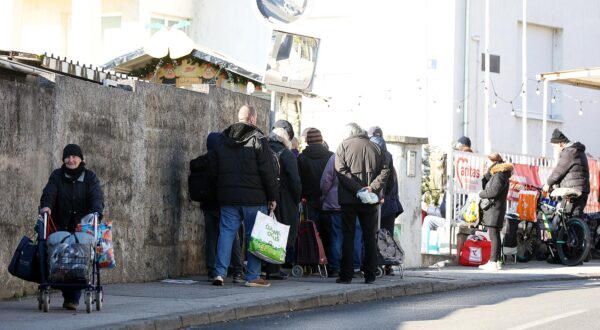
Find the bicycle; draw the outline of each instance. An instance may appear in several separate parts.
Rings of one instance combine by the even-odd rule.
[[[532,259],[542,244],[546,245],[546,249],[549,256],[549,261],[559,262],[568,266],[575,266],[581,264],[588,255],[590,250],[591,236],[590,230],[585,220],[571,216],[572,200],[580,196],[581,192],[568,188],[559,188],[552,191],[549,198],[545,198],[542,189],[538,187],[532,187],[538,191],[536,212],[538,217],[535,222],[521,221],[517,233],[517,261],[526,262]]]

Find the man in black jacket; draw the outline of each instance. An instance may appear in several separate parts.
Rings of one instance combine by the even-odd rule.
[[[372,204],[365,203],[356,195],[363,190],[378,195],[384,187],[390,172],[380,148],[370,141],[366,133],[355,123],[346,125],[345,138],[336,151],[335,168],[339,179],[338,198],[342,213],[344,236],[342,250],[342,262],[340,276],[336,282],[348,284],[352,281],[353,271],[354,238],[356,219],[358,217],[363,233],[363,239],[365,251],[363,266],[365,275],[365,283],[369,284],[374,283],[376,277],[377,259],[376,235],[377,227],[377,204],[380,200],[376,197]]]
[[[326,219],[322,211],[322,201],[321,196],[320,181],[327,163],[333,152],[329,151],[323,144],[323,138],[321,132],[315,128],[309,128],[306,132],[305,142],[307,143],[307,147],[298,155],[298,169],[302,185],[302,199],[306,199],[307,214],[307,218],[316,222],[328,258],[330,257],[329,252],[331,229],[330,221]]]
[[[558,162],[544,187],[544,191],[552,190],[552,186],[557,185],[564,188],[571,188],[579,190],[582,194],[577,198],[573,200],[573,208],[572,215],[577,216],[582,215],[590,192],[590,186],[589,167],[584,145],[579,142],[571,142],[560,130],[555,129],[552,135],[551,142],[556,151],[560,151]]]
[[[268,141],[261,131],[256,127],[257,113],[251,105],[243,105],[238,112],[238,122],[230,126],[223,132],[225,136],[222,147],[216,149],[211,159],[211,177],[216,181],[217,197],[220,207],[220,231],[217,248],[217,260],[215,266],[216,276],[212,284],[222,286],[229,265],[233,240],[242,222],[245,226],[247,243],[249,241],[257,212],[268,214],[267,205],[271,209],[275,209],[279,186],[277,175]],[[266,287],[271,285],[260,277],[261,261],[251,253],[247,253],[246,287]]]

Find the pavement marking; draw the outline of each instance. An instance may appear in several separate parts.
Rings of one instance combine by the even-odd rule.
[[[516,327],[509,328],[508,330],[523,330],[533,328],[541,325],[547,323],[579,314],[588,311],[586,310],[576,310],[567,313],[559,314],[554,316],[539,320],[530,322]]]

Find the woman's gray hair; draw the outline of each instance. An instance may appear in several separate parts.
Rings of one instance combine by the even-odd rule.
[[[364,131],[358,124],[354,123],[348,123],[344,128],[344,134],[343,138],[346,139],[352,136],[362,134]]]
[[[291,149],[292,148],[292,144],[289,140],[289,136],[287,132],[284,128],[275,128],[270,132],[269,136],[269,140],[276,141],[283,143],[284,145],[287,149]]]

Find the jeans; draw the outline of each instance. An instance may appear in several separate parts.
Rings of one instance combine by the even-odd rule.
[[[328,265],[331,270],[339,271],[340,269],[342,254],[343,235],[342,222],[342,215],[340,211],[324,211],[326,217],[328,218],[331,225],[330,241],[331,243],[329,251],[330,257],[328,257]],[[358,219],[356,219],[356,223],[354,245],[354,269],[360,269],[362,261],[363,252],[362,235],[362,231]]]
[[[219,221],[220,215],[218,210],[203,210],[203,212],[205,223],[205,250],[206,264],[208,271],[208,277],[216,277],[215,265],[217,250],[217,245],[219,234]],[[233,242],[231,257],[231,267],[232,265],[234,275],[241,275],[243,272],[243,264],[241,252],[241,246],[240,237],[237,233]]]
[[[254,226],[256,215],[259,211],[268,215],[267,205],[262,206],[222,206],[220,210],[220,230],[217,248],[217,259],[215,265],[215,272],[217,276],[225,277],[227,273],[227,267],[229,266],[233,242],[240,226],[244,222],[245,230],[246,242],[249,242],[252,230]],[[246,253],[247,259],[246,280],[251,281],[259,278],[261,267],[261,260],[250,253]]]
[[[355,250],[356,250],[354,245],[356,228],[356,220],[358,216],[362,233],[364,248],[363,270],[365,275],[365,281],[374,281],[376,277],[377,267],[377,246],[376,242],[377,220],[377,208],[375,205],[363,204],[345,204],[341,206],[342,219],[343,237],[342,252],[342,259],[340,275],[340,279],[344,281],[351,281],[354,273],[353,262]]]

